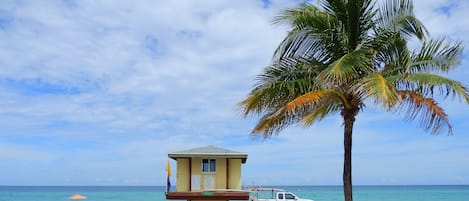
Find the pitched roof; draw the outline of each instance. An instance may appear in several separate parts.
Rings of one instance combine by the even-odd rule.
[[[205,147],[200,147],[187,150],[173,152],[168,154],[168,157],[173,158],[171,159],[182,158],[203,157],[224,158],[235,158],[242,159],[242,163],[245,163],[247,159],[247,153],[239,152],[213,146],[203,146]]]

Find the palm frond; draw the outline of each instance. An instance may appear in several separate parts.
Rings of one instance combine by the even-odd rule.
[[[299,7],[292,9],[288,9],[282,12],[275,20],[275,22],[280,23],[285,22],[291,25],[292,29],[274,52],[273,61],[276,62],[280,61],[285,58],[292,57],[312,58],[323,63],[328,63],[337,59],[347,52],[347,41],[349,40],[347,35],[344,31],[343,23],[339,22],[336,16],[331,14],[326,11],[323,11],[311,4],[303,3]]]
[[[388,79],[395,84],[398,89],[403,90],[408,90],[417,91],[425,96],[433,96],[437,93],[445,98],[449,96],[456,97],[464,101],[469,104],[469,92],[465,86],[461,83],[457,81],[439,75],[427,73],[421,73],[417,74],[404,74],[392,76],[388,78]]]
[[[400,33],[391,31],[384,29],[379,29],[377,32],[378,35],[373,36],[368,42],[367,46],[371,48],[376,51],[374,62],[375,70],[379,72],[384,75],[388,75],[397,74],[405,72],[408,67],[412,64],[412,52],[408,49],[406,40],[402,38]]]
[[[294,118],[293,116],[279,115],[274,115],[273,113],[269,113],[269,114],[264,115],[259,121],[252,131],[250,135],[255,135],[262,134],[264,138],[267,138],[275,134],[278,134],[281,130],[294,122],[293,120]]]
[[[276,63],[283,62],[284,59],[289,58],[308,58],[316,60],[325,63],[329,60],[330,50],[326,42],[325,44],[322,37],[323,34],[316,34],[312,33],[308,30],[302,30],[300,31],[291,31],[287,36],[280,44],[274,52],[273,58],[273,62]]]
[[[374,4],[369,0],[357,0],[355,1],[346,1],[347,14],[344,20],[346,25],[345,30],[348,36],[348,41],[349,51],[356,50],[358,45],[364,40],[368,37],[368,33],[370,29],[375,25],[372,19],[376,12],[371,8]]]
[[[307,78],[312,79],[317,76],[317,74],[327,67],[326,65],[318,61],[311,59],[307,60],[302,58],[286,58],[281,61],[270,65],[265,68],[263,73],[257,76],[258,81],[257,86],[265,85],[266,83],[273,82],[294,80],[303,79]]]
[[[264,87],[264,88],[252,91],[250,95],[245,99],[238,103],[238,107],[241,111],[244,117],[251,115],[259,115],[269,111],[273,108],[277,107],[285,103],[290,99],[290,95],[288,91],[282,88],[268,87]]]
[[[428,32],[422,23],[414,16],[413,11],[413,6],[411,0],[387,0],[382,6],[378,12],[376,21],[379,27],[380,27],[400,32],[409,37],[416,37],[422,41],[428,34]]]
[[[321,3],[322,8],[328,13],[332,15],[337,16],[343,20],[341,21],[345,21],[344,19],[346,18],[347,10],[347,6],[346,1],[340,0],[322,0]]]
[[[338,92],[333,90],[320,90],[316,91],[310,92],[298,97],[281,107],[272,110],[261,118],[261,119],[251,133],[254,135],[262,133],[264,137],[268,137],[279,132],[284,128],[294,123],[300,122],[306,118],[310,118],[312,120],[318,120],[318,117],[329,114],[341,108],[346,100],[345,97]],[[350,105],[346,101],[345,105]],[[310,116],[306,116],[308,113]],[[316,115],[315,117],[311,115]]]
[[[317,122],[321,120],[327,116],[333,114],[333,113],[337,113],[343,108],[341,103],[332,99],[328,102],[323,104],[319,104],[319,106],[317,106],[315,110],[310,111],[304,118],[303,116],[303,123],[305,126],[309,126],[316,122]]]
[[[286,9],[282,11],[274,18],[273,23],[278,24],[283,23],[291,25],[295,30],[300,30],[307,27],[315,27],[320,28],[327,24],[327,19],[331,17],[329,14],[321,10],[312,4],[306,3],[301,3],[298,7],[291,9]]]
[[[402,104],[397,107],[397,111],[404,111],[407,120],[413,120],[420,116],[420,126],[426,131],[428,131],[433,134],[437,134],[443,132],[445,128],[448,134],[452,134],[452,127],[448,119],[447,115],[441,107],[436,103],[434,99],[425,97],[421,94],[413,91],[398,91],[403,101]]]
[[[374,22],[371,20],[374,18],[375,12],[373,8],[373,4],[371,0],[357,0],[353,1],[333,0],[326,0],[322,2],[322,6],[324,10],[336,19],[337,23],[334,25],[342,31],[336,33],[340,33],[344,35],[346,39],[341,45],[345,47],[348,50],[345,53],[358,49],[357,47],[361,44],[361,42],[367,38],[369,30],[374,26]]]
[[[392,82],[389,81],[379,73],[374,73],[362,79],[362,81],[357,84],[356,90],[364,96],[364,98],[369,97],[373,97],[376,103],[381,103],[385,108],[390,108],[396,104],[399,100],[399,96]]]
[[[371,64],[371,52],[367,49],[361,49],[348,53],[343,56],[327,68],[322,71],[319,75],[321,80],[327,80],[327,83],[332,83],[339,86],[361,76],[371,73],[373,70]]]
[[[406,69],[408,73],[423,72],[447,72],[453,69],[459,65],[462,55],[463,51],[463,47],[461,42],[451,43],[445,43],[445,38],[441,39],[433,40],[428,40],[423,42],[420,50],[413,54],[413,64]]]
[[[301,59],[286,59],[279,63],[273,64],[265,68],[263,74],[258,75],[258,81],[247,98],[238,103],[238,107],[244,116],[257,115],[269,112],[271,108],[276,108],[284,105],[293,99],[307,92],[312,91],[320,87],[315,78],[320,71],[326,67],[318,62]]]
[[[346,98],[339,92],[335,90],[317,90],[315,91],[309,92],[296,98],[285,105],[285,106],[278,110],[278,113],[283,113],[292,114],[301,113],[310,109],[315,108],[317,104],[324,100],[324,99],[333,100],[340,102],[346,107],[350,107],[350,104]]]

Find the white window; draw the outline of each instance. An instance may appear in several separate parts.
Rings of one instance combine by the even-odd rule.
[[[215,172],[216,170],[216,160],[214,159],[203,159],[202,162],[202,172]]]

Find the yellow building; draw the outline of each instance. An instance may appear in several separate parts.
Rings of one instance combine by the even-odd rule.
[[[170,153],[168,155],[169,158],[176,160],[177,164],[176,181],[176,192],[167,192],[167,199],[190,200],[249,200],[249,193],[241,191],[241,165],[245,163],[247,159],[247,153],[239,152],[212,146],[207,146],[187,150]]]

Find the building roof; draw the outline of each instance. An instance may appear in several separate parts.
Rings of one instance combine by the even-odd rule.
[[[247,159],[247,153],[239,152],[213,146],[203,146],[205,147],[200,147],[187,150],[173,152],[168,154],[168,158],[169,157],[173,159],[180,158],[206,157],[217,158],[233,158],[242,159],[242,163],[245,163]]]

